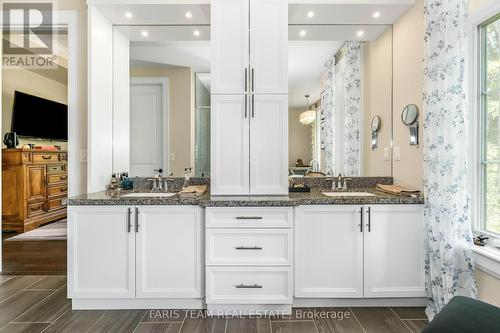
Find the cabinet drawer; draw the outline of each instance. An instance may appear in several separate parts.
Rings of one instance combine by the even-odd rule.
[[[49,174],[47,178],[48,184],[58,183],[62,182],[66,182],[68,178],[67,174]]]
[[[263,229],[208,229],[206,232],[206,255],[207,265],[291,265],[292,257],[293,241],[292,230],[288,229],[279,229],[275,230]]]
[[[51,211],[61,209],[66,207],[66,205],[62,203],[65,198],[59,198],[57,199],[53,199],[48,201],[48,211]]]
[[[38,202],[40,203],[29,204],[27,207],[27,216],[30,217],[31,217],[43,214],[45,213],[44,206],[44,202]]]
[[[207,270],[206,293],[206,302],[209,304],[228,304],[232,303],[243,304],[292,304],[291,277],[291,270],[288,268],[257,268],[229,267],[225,268],[217,267],[209,267]]]
[[[265,228],[270,227],[278,228],[283,227],[291,227],[293,223],[293,208],[257,207],[235,207],[221,208],[218,207],[214,208],[206,208],[206,227],[229,227],[234,228],[257,227]]]
[[[59,162],[59,154],[55,153],[33,153],[33,162],[36,163],[42,163]]]
[[[62,164],[58,164],[60,165],[47,165],[47,173],[50,174],[54,174],[65,173],[66,171],[66,166]]]
[[[48,187],[47,191],[47,195],[48,197],[52,197],[62,195],[66,195],[68,190],[67,184],[63,184],[63,185]]]

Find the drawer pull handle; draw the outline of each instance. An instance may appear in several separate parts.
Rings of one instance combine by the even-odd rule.
[[[262,220],[263,218],[259,216],[237,216],[236,219],[239,220]]]
[[[261,250],[264,248],[256,246],[252,247],[239,246],[234,249],[239,250]]]
[[[65,187],[60,189],[62,193],[63,192],[66,192],[67,190],[67,188]]]
[[[67,178],[67,176],[60,176],[60,178],[59,176],[60,180],[66,180]]]
[[[52,158],[52,156],[48,155],[42,155],[42,157],[44,160],[48,160]]]
[[[257,285],[259,284],[250,285],[241,284],[234,286],[238,289],[259,289],[263,288],[262,285]]]

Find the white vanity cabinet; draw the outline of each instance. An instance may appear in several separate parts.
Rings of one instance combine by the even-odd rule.
[[[211,4],[211,71],[212,75],[211,90],[211,192],[214,195],[284,195],[288,192],[288,61],[288,9],[286,1],[276,0],[213,0]]]
[[[364,251],[364,298],[425,297],[424,272],[424,236],[423,205],[372,205],[365,208]]]
[[[423,218],[423,205],[392,205],[340,206],[301,206],[296,208],[295,231],[295,297],[300,298],[404,298],[425,297],[424,277]]]
[[[211,94],[245,94],[250,92],[260,94],[288,94],[288,2],[280,0],[212,0],[211,5],[211,71],[212,75]]]
[[[289,207],[208,207],[206,211],[206,239],[205,243],[206,269],[206,303],[209,310],[216,311],[224,309],[228,310],[245,310],[247,306],[257,304],[266,309],[278,309],[290,312],[293,296],[293,208]]]
[[[328,298],[348,298],[363,297],[363,234],[360,230],[361,206],[300,206],[295,209],[295,297]]]
[[[68,210],[68,294],[71,299],[138,299],[199,298],[203,297],[202,282],[202,209],[197,206],[69,206]]]

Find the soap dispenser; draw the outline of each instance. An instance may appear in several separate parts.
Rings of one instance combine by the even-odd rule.
[[[189,168],[185,168],[184,171],[184,181],[183,188],[188,187],[189,185],[190,180],[190,176],[192,168],[191,167]]]

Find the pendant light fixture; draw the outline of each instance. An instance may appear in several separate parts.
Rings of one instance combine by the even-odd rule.
[[[316,120],[316,111],[312,109],[309,105],[309,95],[305,95],[306,101],[305,111],[301,113],[299,119],[300,123],[304,125],[308,125],[312,123]]]

